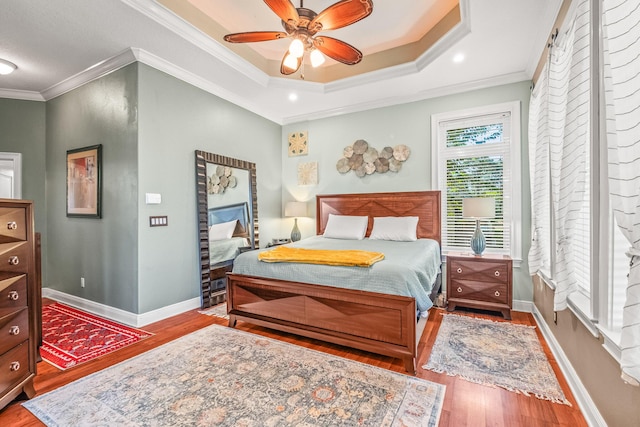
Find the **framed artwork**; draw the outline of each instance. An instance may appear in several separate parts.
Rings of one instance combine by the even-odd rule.
[[[67,194],[66,213],[67,217],[78,217],[101,218],[101,158],[102,144],[67,151],[66,159],[67,169]]]
[[[308,155],[308,135],[307,131],[300,131],[298,132],[294,132],[288,135],[288,153],[289,157],[304,155]]]
[[[318,169],[317,162],[308,162],[306,163],[300,163],[298,166],[298,185],[302,186],[307,185],[318,185]]]

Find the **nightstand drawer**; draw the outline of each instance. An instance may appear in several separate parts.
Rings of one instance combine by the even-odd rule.
[[[507,266],[504,262],[499,262],[467,260],[453,259],[451,262],[450,271],[452,280],[463,279],[493,283],[498,282],[504,284],[508,283],[509,277]]]
[[[447,298],[467,299],[493,303],[508,304],[508,288],[507,284],[501,283],[496,283],[478,282],[471,280],[462,280],[452,279],[451,282],[450,294]]]

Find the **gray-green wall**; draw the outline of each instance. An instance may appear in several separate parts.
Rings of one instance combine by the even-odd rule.
[[[43,286],[132,313],[140,314],[200,297],[196,223],[195,150],[204,150],[257,163],[259,212],[261,223],[280,215],[280,126],[208,93],[143,64],[134,63],[46,102],[47,216],[49,239],[47,265],[49,276]],[[67,150],[96,144],[103,144],[102,219],[67,218],[65,211],[65,156]],[[150,227],[148,216],[168,215],[168,227]],[[146,205],[144,193],[161,193],[162,204]],[[80,277],[85,277],[86,287],[80,287]]]
[[[141,63],[139,69],[138,197],[137,201],[138,221],[138,281],[139,305],[137,313],[141,313],[200,296],[195,179],[195,150],[201,150],[256,163],[258,206],[261,235],[268,236],[268,223],[280,215],[280,144],[281,126]],[[168,215],[168,227],[149,227],[149,217],[153,215]],[[162,194],[162,203],[158,205],[146,205],[144,196],[146,192]]]
[[[532,301],[533,293],[526,258],[529,249],[530,223],[530,196],[528,174],[528,118],[530,91],[530,81],[516,83],[426,100],[322,119],[292,124],[283,127],[282,138],[286,143],[288,134],[295,131],[308,130],[309,155],[290,158],[284,149],[282,155],[283,203],[293,200],[310,201],[310,216],[315,216],[315,194],[414,191],[432,189],[432,169],[431,116],[435,114],[515,101],[520,101],[521,117],[521,167],[515,169],[522,172],[521,190],[522,198],[522,251],[524,259],[520,268],[514,269],[514,300]],[[405,144],[411,149],[411,156],[403,165],[399,173],[374,174],[359,178],[352,172],[342,175],[336,169],[336,163],[343,155],[343,149],[359,139],[363,139],[379,150],[386,146]],[[317,160],[319,181],[318,186],[297,186],[297,164]],[[298,221],[304,238],[315,234],[315,219],[303,218]],[[280,235],[287,238],[293,225],[291,218],[280,221]]]
[[[35,220],[35,231],[42,233],[43,247],[46,246],[46,214],[45,171],[46,167],[45,160],[45,118],[45,102],[7,99],[0,98],[0,152],[16,152],[22,154],[22,199],[34,200]],[[46,269],[43,269],[42,273],[46,275]]]
[[[132,64],[84,85],[46,103],[47,221],[48,240],[46,261],[48,276],[42,286],[134,313],[138,313],[138,212],[138,149],[137,145],[138,111],[137,64]],[[102,218],[67,218],[66,213],[66,151],[102,143]],[[85,277],[86,287],[80,288],[80,277]]]

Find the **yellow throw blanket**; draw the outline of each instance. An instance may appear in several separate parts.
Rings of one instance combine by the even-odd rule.
[[[265,262],[291,262],[328,265],[346,266],[369,267],[375,263],[384,259],[384,253],[358,250],[335,250],[295,248],[286,246],[279,246],[274,249],[259,253],[258,259]]]

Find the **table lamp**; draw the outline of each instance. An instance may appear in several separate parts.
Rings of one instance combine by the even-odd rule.
[[[291,234],[291,239],[293,242],[301,240],[301,233],[298,227],[297,222],[298,217],[303,217],[307,216],[307,206],[305,202],[287,202],[285,206],[285,217],[294,217],[294,225]]]
[[[476,220],[476,227],[471,240],[471,248],[476,255],[481,255],[486,247],[486,241],[480,226],[480,220],[486,218],[493,218],[495,215],[495,198],[465,198],[463,201],[463,217],[468,218],[472,218]]]

